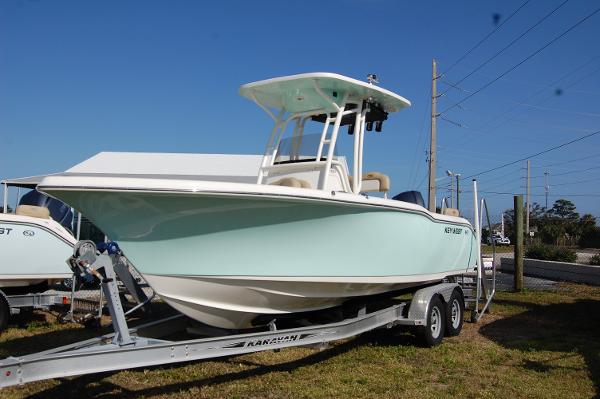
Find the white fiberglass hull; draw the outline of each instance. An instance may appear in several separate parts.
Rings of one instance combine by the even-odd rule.
[[[8,214],[0,214],[0,288],[13,287],[25,287],[39,284],[48,281],[58,281],[72,276],[72,273],[65,260],[72,254],[75,238],[59,224],[51,219],[43,219],[27,216]]]
[[[227,277],[203,276],[187,276],[143,275],[147,281],[165,302],[187,316],[213,326],[230,329],[237,329],[251,326],[253,320],[259,316],[272,315],[275,319],[278,315],[319,310],[341,305],[350,298],[372,295],[414,287],[440,280],[448,274],[443,273],[427,276],[388,277],[382,278],[346,278],[312,279],[304,277],[292,278],[259,278],[248,276]]]

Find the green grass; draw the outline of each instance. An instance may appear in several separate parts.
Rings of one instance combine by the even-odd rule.
[[[510,245],[506,246],[496,246],[496,253],[510,253],[514,252],[514,245]],[[485,254],[492,254],[494,248],[490,245],[482,245],[482,253]]]
[[[475,398],[591,398],[600,395],[600,288],[561,283],[555,291],[529,291],[522,293],[499,293],[491,313],[477,324],[465,323],[461,336],[445,339],[443,345],[430,349],[419,347],[411,334],[398,330],[372,332],[358,338],[335,343],[332,348],[319,352],[304,348],[292,348],[274,352],[270,351],[216,360],[134,370],[33,383],[0,391],[1,398],[117,398],[284,398],[377,397],[428,398],[452,397]],[[76,325],[60,325],[47,322],[36,312],[36,324],[28,329],[11,328],[0,337],[0,357],[29,353],[83,339],[98,333],[85,330]]]

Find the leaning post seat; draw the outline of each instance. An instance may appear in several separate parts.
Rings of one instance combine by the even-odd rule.
[[[389,192],[390,186],[390,178],[386,175],[382,173],[378,172],[369,172],[362,175],[362,179],[361,192],[382,192],[386,193]],[[350,185],[352,185],[352,181],[353,177],[349,176]]]
[[[271,185],[284,186],[299,188],[306,188],[310,189],[311,187],[310,183],[302,179],[300,179],[292,177],[287,177],[278,180],[272,183],[270,183]]]
[[[29,205],[18,205],[16,209],[16,215],[27,216],[39,218],[44,219],[50,219],[50,213],[48,208],[39,206]]]
[[[460,213],[458,209],[454,208],[444,208],[442,212],[443,215],[459,217],[460,215]]]

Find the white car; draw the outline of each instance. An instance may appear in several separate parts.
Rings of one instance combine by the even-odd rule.
[[[490,240],[490,243],[494,242],[493,243],[496,245],[500,245],[498,246],[505,245],[510,245],[510,239],[501,235],[493,235]]]

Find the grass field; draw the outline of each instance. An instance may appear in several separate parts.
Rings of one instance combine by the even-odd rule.
[[[514,245],[509,245],[507,246],[497,246],[495,247],[496,253],[513,253],[514,251]],[[493,251],[493,247],[490,245],[482,245],[482,253],[485,254],[491,254]]]
[[[319,352],[304,348],[294,348],[173,366],[134,370],[35,383],[0,391],[2,398],[227,398],[275,398],[286,397],[319,398],[340,397],[441,398],[452,397],[475,398],[591,398],[600,396],[600,288],[561,283],[555,291],[527,291],[523,293],[499,293],[491,314],[476,324],[466,323],[460,336],[444,340],[443,345],[430,349],[418,347],[412,335],[402,331],[379,331],[334,344],[332,348]],[[24,329],[11,328],[0,336],[0,357],[34,352],[83,339],[99,333],[85,330],[75,325],[58,325],[36,313],[37,320]]]

